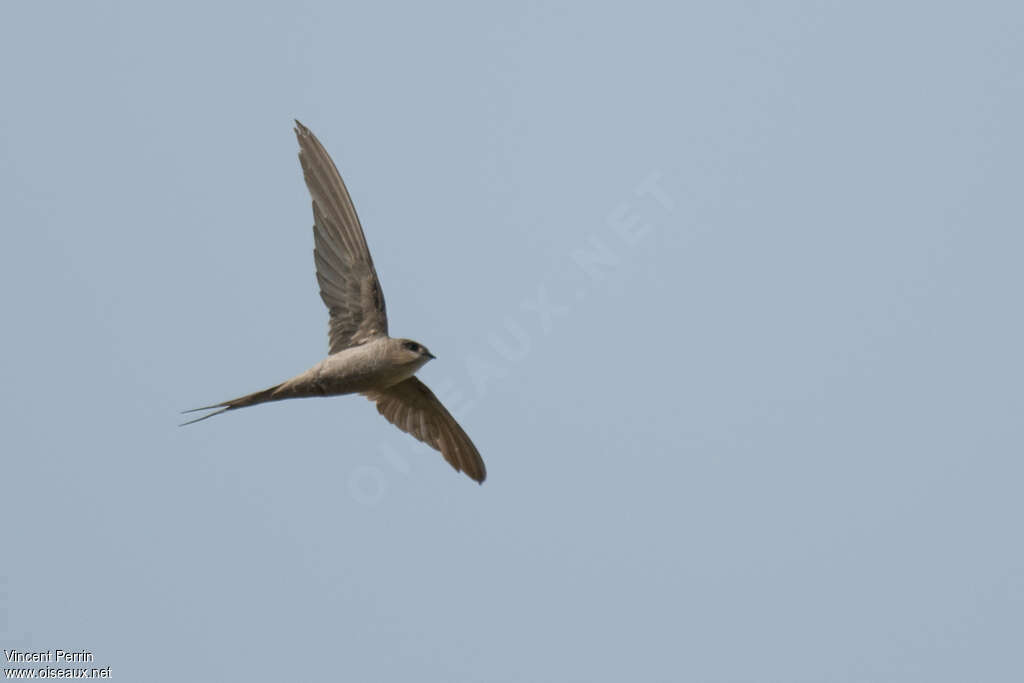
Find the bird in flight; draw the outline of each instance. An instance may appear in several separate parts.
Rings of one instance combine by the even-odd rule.
[[[383,294],[356,211],[340,174],[323,146],[311,131],[296,120],[295,130],[300,148],[299,157],[308,190],[312,198],[315,266],[321,297],[329,311],[329,355],[304,373],[267,389],[216,404],[184,412],[214,411],[183,424],[187,425],[239,408],[277,400],[360,393],[375,403],[379,412],[395,426],[439,451],[451,466],[481,484],[487,474],[480,454],[459,424],[425,384],[413,375],[434,357],[425,346],[413,340],[390,337]]]

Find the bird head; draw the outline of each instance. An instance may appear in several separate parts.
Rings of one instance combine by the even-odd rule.
[[[435,358],[426,347],[412,340],[406,339],[394,339],[395,344],[392,350],[392,357],[397,363],[415,366],[417,369],[431,360]]]

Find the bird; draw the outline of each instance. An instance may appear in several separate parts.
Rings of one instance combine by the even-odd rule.
[[[390,337],[384,297],[360,221],[342,177],[323,145],[307,127],[295,120],[295,130],[299,146],[299,160],[312,201],[315,266],[320,295],[329,312],[328,356],[305,372],[278,384],[237,398],[182,412],[214,411],[181,424],[186,426],[227,412],[263,403],[296,398],[360,394],[375,403],[379,413],[395,426],[439,451],[451,466],[482,485],[486,475],[485,465],[475,445],[442,403],[414,373],[436,357],[422,344],[411,339]]]

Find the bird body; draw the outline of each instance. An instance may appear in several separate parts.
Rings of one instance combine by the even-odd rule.
[[[367,392],[392,386],[413,376],[418,369],[433,357],[423,346],[417,344],[425,353],[413,353],[403,346],[408,340],[380,337],[354,347],[350,347],[330,355],[303,373],[270,388],[217,404],[187,411],[192,412],[221,408],[221,410],[185,423],[189,424],[206,419],[231,409],[286,399],[332,396]]]
[[[241,397],[184,412],[210,410],[215,411],[183,424],[192,424],[231,410],[279,400],[360,393],[377,404],[378,411],[396,426],[437,449],[453,467],[481,483],[486,475],[484,464],[474,444],[432,392],[413,375],[434,356],[418,342],[388,336],[384,298],[359,220],[340,175],[323,146],[308,129],[296,120],[296,132],[300,146],[300,161],[313,203],[314,227],[314,257],[321,296],[329,311],[329,356],[303,373],[274,386]]]

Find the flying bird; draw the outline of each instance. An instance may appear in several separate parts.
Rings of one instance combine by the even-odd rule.
[[[321,297],[329,312],[329,352],[326,358],[302,374],[274,386],[238,398],[183,412],[214,411],[182,425],[191,424],[232,410],[278,400],[359,393],[376,403],[378,411],[392,424],[439,451],[451,466],[481,484],[486,476],[485,465],[476,447],[446,408],[414,373],[435,357],[424,345],[409,339],[389,337],[384,295],[355,209],[341,175],[323,146],[312,132],[296,120],[300,164],[312,199],[315,267]]]

